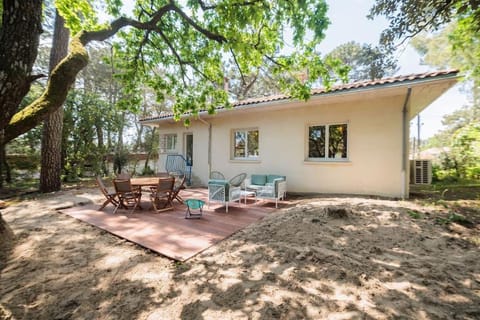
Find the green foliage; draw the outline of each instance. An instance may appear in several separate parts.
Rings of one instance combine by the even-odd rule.
[[[446,152],[442,152],[440,156],[440,163],[432,167],[432,170],[434,181],[454,182],[463,179],[480,179],[480,124],[473,121],[472,123],[462,127],[454,132],[449,141],[450,141],[449,150]]]
[[[460,224],[466,226],[470,226],[474,224],[464,216],[456,213],[452,212],[445,218],[440,217],[435,220],[439,224],[446,225],[451,223],[455,223]]]
[[[75,34],[82,30],[99,30],[102,26],[98,24],[98,20],[96,12],[88,0],[55,0],[55,6],[59,13],[65,20],[65,24],[70,31]]]
[[[113,167],[114,173],[118,174],[122,172],[124,167],[128,164],[128,151],[124,149],[122,149],[115,152],[113,160]]]
[[[155,174],[154,170],[152,169],[148,166],[144,168],[143,167],[141,174],[141,175],[146,176],[151,176]]]
[[[422,219],[423,217],[423,216],[420,212],[412,210],[408,210],[408,212],[409,216],[413,219]]]
[[[100,173],[106,152],[97,142],[98,136],[98,128],[102,130],[112,124],[112,120],[108,111],[108,104],[101,98],[95,94],[74,90],[69,96],[65,105],[63,143],[63,147],[65,154],[64,175],[66,181],[73,181],[84,175],[87,171],[91,171],[96,174]]]
[[[258,74],[260,67],[270,64],[268,69],[282,91],[300,99],[308,99],[311,86],[321,77],[327,86],[332,81],[331,74],[333,69],[344,79],[346,75],[340,64],[321,60],[315,50],[316,46],[324,37],[324,30],[330,22],[326,16],[327,6],[325,1],[255,1],[240,3],[235,0],[225,0],[213,2],[191,1],[175,3],[175,8],[169,11],[150,29],[146,31],[132,28],[119,33],[121,40],[117,42],[114,52],[120,64],[115,67],[122,71],[116,75],[125,90],[125,95],[120,103],[124,107],[138,106],[142,103],[138,84],[147,84],[157,92],[157,101],[163,101],[167,97],[175,97],[174,113],[177,120],[187,111],[195,117],[201,109],[213,114],[216,107],[230,107],[229,95],[224,91],[225,64],[229,61],[231,66],[235,66],[237,74],[243,77]],[[134,11],[136,19],[144,23],[151,20],[155,13],[171,4],[158,1],[137,1]],[[308,69],[308,77],[304,83],[295,76]],[[118,6],[112,4],[112,12],[118,12]],[[292,34],[287,40],[286,34]],[[285,54],[295,48],[291,54]]]
[[[7,161],[12,164],[11,165],[11,169],[14,170],[23,170],[31,172],[36,172],[39,168],[40,162],[40,158],[39,154],[14,154],[16,155],[11,155],[7,156]]]
[[[470,179],[480,179],[480,123],[473,123],[461,128],[456,131],[452,139],[452,148],[451,152],[456,156],[456,161],[462,165],[458,167],[458,173],[460,177]]]
[[[350,68],[349,74],[349,79],[354,81],[363,80],[372,80],[381,78],[394,74],[398,68],[396,59],[392,55],[391,51],[385,51],[385,49],[380,47],[374,47],[369,44],[360,44],[353,41],[341,45],[336,48],[326,56],[329,57],[339,59],[344,64]]]
[[[443,32],[432,36],[432,42],[425,44],[431,54],[429,58],[437,62],[430,64],[437,65],[443,60],[443,64],[462,68],[460,69],[475,78],[480,78],[480,6],[478,0],[455,0],[451,1],[437,0],[428,1],[406,0],[377,0],[369,13],[369,19],[382,14],[390,21],[389,27],[381,33],[381,42],[389,48],[394,48],[396,40],[412,38],[424,31],[428,32],[438,30],[452,21],[452,26],[447,27]],[[449,50],[453,54],[448,54]]]
[[[470,18],[468,24],[472,30],[480,31],[480,8],[478,1],[464,0],[453,0],[447,2],[443,0],[422,1],[412,0],[376,0],[374,5],[371,9],[368,17],[372,19],[376,16],[383,15],[390,21],[389,27],[382,32],[381,42],[388,44],[392,44],[397,40],[403,37],[409,37],[417,34],[422,31],[428,31],[437,30],[445,24],[458,18],[463,19]]]

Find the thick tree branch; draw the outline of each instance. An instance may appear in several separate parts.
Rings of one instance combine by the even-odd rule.
[[[42,95],[29,105],[14,115],[11,120],[5,131],[5,143],[10,141],[20,135],[35,127],[39,123],[44,120],[49,113],[59,108],[64,102],[71,86],[74,82],[77,74],[88,64],[88,54],[85,48],[80,41],[78,36],[72,39],[70,46],[70,52],[68,56],[62,60],[52,72],[46,88]]]
[[[279,62],[272,57],[267,55],[263,56],[268,60],[272,62],[278,66],[282,67],[286,67],[287,66]]]
[[[245,77],[241,69],[235,54],[231,48],[230,51],[234,60],[235,64],[237,67],[240,73],[242,81],[242,82],[243,87],[246,83]]]
[[[61,107],[66,99],[69,90],[74,82],[77,75],[88,63],[88,54],[85,48],[86,45],[93,41],[103,41],[113,36],[123,28],[130,26],[142,30],[159,32],[178,60],[182,68],[186,64],[190,65],[196,71],[210,81],[194,64],[183,61],[172,45],[159,29],[158,25],[162,18],[169,12],[175,12],[189,25],[209,39],[224,44],[227,40],[224,36],[214,33],[202,27],[171,1],[156,11],[147,22],[143,22],[124,17],[119,18],[113,21],[108,28],[96,31],[81,31],[73,38],[70,44],[70,51],[66,58],[62,60],[52,72],[46,88],[43,94],[36,100],[13,116],[5,130],[5,143],[28,131],[36,126],[45,119],[47,115]]]
[[[62,60],[52,72],[46,88],[43,94],[29,105],[20,111],[14,114],[5,130],[5,138],[4,143],[8,142],[33,128],[43,121],[47,115],[61,107],[66,99],[69,89],[74,82],[77,75],[88,63],[88,54],[85,47],[89,42],[96,41],[103,41],[113,36],[122,28],[129,26],[144,30],[152,30],[160,20],[167,12],[172,11],[174,6],[172,4],[168,4],[159,9],[148,22],[141,22],[128,18],[122,17],[112,22],[109,28],[97,31],[81,31],[74,37],[70,43],[70,51],[66,58]]]
[[[208,39],[213,40],[220,43],[226,43],[227,39],[223,36],[219,34],[214,33],[202,27],[198,24],[183,11],[178,7],[172,4],[173,6],[173,10],[179,14],[184,20],[196,30],[206,36]]]
[[[173,46],[170,41],[163,32],[162,30],[158,29],[157,30],[161,37],[167,45],[172,53],[176,58],[178,62],[181,69],[182,76],[182,80],[185,86],[186,86],[186,83],[185,78],[186,72],[184,68],[184,62],[181,58],[177,51]]]

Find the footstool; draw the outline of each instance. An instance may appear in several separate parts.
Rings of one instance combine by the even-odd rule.
[[[202,216],[203,211],[203,207],[205,203],[203,200],[197,199],[187,199],[184,201],[187,207],[187,210],[185,214],[185,219],[198,218]],[[197,213],[192,213],[191,210],[199,210],[199,212]]]

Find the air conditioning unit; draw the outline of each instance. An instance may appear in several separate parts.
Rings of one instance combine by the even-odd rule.
[[[431,184],[432,180],[432,165],[431,160],[410,160],[410,184]]]

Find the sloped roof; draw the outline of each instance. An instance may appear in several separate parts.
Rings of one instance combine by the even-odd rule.
[[[312,89],[311,94],[312,96],[316,96],[324,94],[329,94],[333,92],[344,92],[368,88],[372,88],[395,84],[409,83],[419,81],[426,79],[430,79],[455,76],[458,74],[459,70],[455,69],[446,70],[398,76],[390,77],[374,80],[366,80],[332,86],[328,91],[326,88],[318,88]],[[278,95],[274,95],[255,98],[251,98],[239,101],[233,103],[233,108],[250,105],[249,106],[259,105],[265,103],[287,100],[293,98],[289,95],[280,94]],[[160,115],[141,119],[140,122],[145,121],[168,119],[173,117],[173,112],[162,112]],[[226,108],[222,106],[217,108],[218,111]]]

